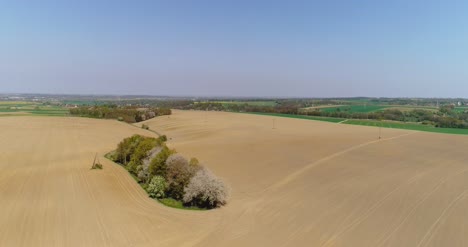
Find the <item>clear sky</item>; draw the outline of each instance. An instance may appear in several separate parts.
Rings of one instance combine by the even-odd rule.
[[[0,0],[0,92],[7,93],[140,94],[155,95],[242,96],[325,97],[362,96],[411,97],[468,97],[468,1],[423,1],[415,0],[375,1],[332,0],[322,1],[257,1],[187,0],[149,1],[89,0],[61,1]]]

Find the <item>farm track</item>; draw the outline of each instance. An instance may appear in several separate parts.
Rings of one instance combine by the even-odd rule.
[[[123,168],[103,158],[104,154],[113,149],[120,140],[133,134],[156,136],[154,133],[114,121],[81,118],[19,117],[0,118],[0,155],[4,158],[0,165],[0,222],[0,246],[464,246],[468,239],[462,228],[468,217],[464,210],[468,204],[468,155],[465,151],[468,144],[468,138],[464,136],[434,134],[394,129],[382,130],[382,140],[377,140],[378,134],[375,128],[284,118],[277,118],[275,130],[271,128],[271,116],[217,112],[175,111],[173,116],[152,119],[145,122],[151,129],[169,137],[168,145],[188,157],[196,157],[230,184],[233,190],[229,204],[220,209],[200,212],[168,208],[149,198],[143,190]],[[104,165],[104,170],[89,170],[96,151]]]

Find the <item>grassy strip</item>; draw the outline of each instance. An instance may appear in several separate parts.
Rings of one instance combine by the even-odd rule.
[[[251,114],[272,116],[293,118],[310,120],[325,121],[329,122],[346,124],[357,125],[369,126],[400,129],[412,130],[428,132],[450,134],[468,135],[468,129],[448,128],[439,128],[432,126],[413,123],[396,122],[386,121],[351,119],[336,118],[326,117],[320,117],[300,115],[287,114],[267,113],[249,113]]]
[[[56,108],[36,109],[26,109],[22,108],[16,109],[4,108],[0,108],[0,112],[5,113],[9,113],[13,114],[18,112],[23,114],[30,115],[52,116],[65,116],[69,115],[69,111],[66,109],[60,108]]]
[[[185,207],[183,204],[183,202],[172,198],[165,198],[161,199],[157,199],[157,201],[166,206],[179,209],[190,210],[202,211],[206,211],[207,209],[197,207],[191,206],[193,207]]]
[[[344,124],[361,125],[366,126],[370,126],[388,128],[403,129],[421,131],[439,133],[451,134],[455,134],[468,135],[468,129],[446,128],[438,128],[431,126],[414,123],[409,123],[384,121],[368,120],[349,119],[349,120],[342,123]]]
[[[379,105],[345,105],[346,106],[320,108],[320,111],[325,112],[337,112],[339,108],[341,111],[345,111],[350,113],[368,113],[382,110],[389,107],[385,106]],[[348,110],[346,111],[346,109],[350,109]]]
[[[245,104],[253,106],[268,106],[272,107],[277,105],[278,104],[274,101],[211,101],[214,103],[220,103],[224,105],[243,105]]]
[[[260,113],[254,112],[256,113],[247,113],[250,114],[262,115],[271,116],[281,117],[292,118],[300,119],[313,120],[329,122],[337,123],[342,121],[347,120],[343,118],[323,117],[312,116],[302,115],[287,114],[273,113]]]

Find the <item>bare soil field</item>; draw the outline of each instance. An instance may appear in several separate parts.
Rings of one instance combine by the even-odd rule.
[[[0,246],[466,246],[468,242],[467,228],[468,186],[468,137],[382,128],[382,139],[378,140],[379,128],[257,115],[216,112],[174,111],[173,115],[156,118],[145,122],[152,129],[169,137],[168,145],[187,157],[196,157],[232,187],[232,198],[224,208],[206,211],[193,211],[170,208],[162,205],[150,198],[124,169],[101,157],[104,170],[90,170],[95,153],[102,155],[114,148],[120,140],[133,134],[151,135],[155,134],[118,121],[59,117],[1,117],[0,124]]]

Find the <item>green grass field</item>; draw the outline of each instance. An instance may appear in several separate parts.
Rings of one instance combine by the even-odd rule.
[[[423,106],[414,106],[396,105],[391,105],[384,109],[393,109],[403,111],[401,112],[416,110],[425,110],[433,112],[437,112],[438,110],[438,108],[437,107]]]
[[[255,106],[275,106],[278,104],[274,101],[212,101],[215,103],[220,103],[224,105],[232,105],[234,104],[241,105],[245,104]]]
[[[49,116],[67,116],[69,113],[69,109],[57,106],[47,105],[43,105],[39,103],[31,102],[13,102],[5,101],[0,103],[0,111],[1,115],[6,116],[22,116],[26,115]]]
[[[446,128],[438,128],[431,126],[414,123],[403,123],[387,121],[365,120],[350,119],[342,123],[345,124],[359,125],[389,128],[403,129],[412,130],[430,132],[440,133],[453,134],[459,134],[468,135],[468,129]]]
[[[268,113],[247,113],[250,114],[263,115],[270,116],[283,117],[290,118],[303,119],[310,120],[323,121],[337,123],[345,120],[347,120],[342,118],[322,117],[311,116],[301,115],[288,114]]]
[[[333,107],[321,108],[320,111],[325,112],[334,112],[338,111],[338,110],[343,112],[345,111],[351,113],[365,113],[379,111],[383,109],[388,108],[388,106],[376,105],[346,105],[348,106]]]
[[[387,121],[368,120],[352,119],[335,118],[327,117],[320,117],[300,115],[287,114],[265,113],[247,113],[251,114],[271,116],[291,118],[310,120],[331,122],[334,123],[338,123],[342,122],[344,124],[358,125],[378,127],[388,128],[403,129],[419,131],[431,132],[438,133],[455,134],[468,135],[468,129],[446,128],[437,128],[433,126],[426,125],[415,123],[410,123]]]
[[[468,111],[468,107],[456,107],[455,106],[454,111],[462,113],[463,112]]]

